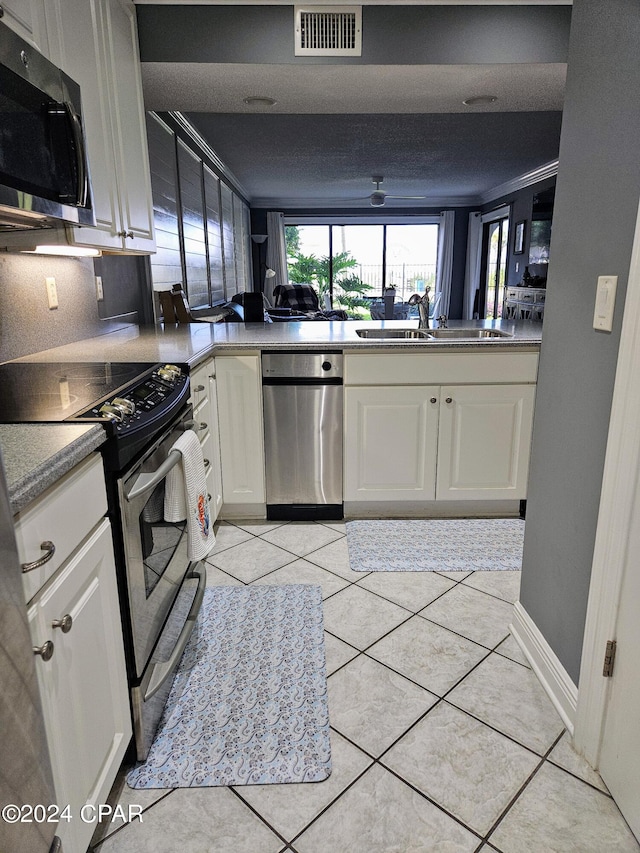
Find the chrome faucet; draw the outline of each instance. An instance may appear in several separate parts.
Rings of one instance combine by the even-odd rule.
[[[419,314],[419,329],[429,329],[429,304],[430,288],[426,287],[424,295],[414,294],[409,298],[408,303],[411,305],[417,305]]]

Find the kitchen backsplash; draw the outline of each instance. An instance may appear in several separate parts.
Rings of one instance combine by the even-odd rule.
[[[93,261],[88,259],[57,258],[50,256],[29,256],[7,255],[0,257],[0,361],[6,361],[46,349],[105,333],[129,324],[130,318],[105,320],[100,318],[96,290]],[[55,278],[58,302],[58,308],[49,309],[45,280],[50,277]]]

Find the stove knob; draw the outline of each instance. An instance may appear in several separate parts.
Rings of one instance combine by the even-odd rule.
[[[119,422],[123,422],[123,412],[119,409],[110,403],[105,403],[99,408],[99,413],[103,418],[113,420]]]
[[[182,372],[180,368],[175,365],[170,364],[166,364],[158,370],[158,375],[162,378],[169,381],[173,381],[177,380],[180,376]]]
[[[136,409],[134,402],[126,398],[116,397],[111,402],[111,404],[123,410],[124,413],[130,415],[134,414]]]

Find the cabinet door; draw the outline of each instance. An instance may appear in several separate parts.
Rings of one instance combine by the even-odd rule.
[[[124,232],[124,247],[129,251],[154,252],[153,209],[142,88],[135,10],[133,3],[120,0],[103,0],[105,13],[106,42],[109,53],[110,89],[117,168],[121,231]]]
[[[535,390],[534,385],[488,385],[484,386],[454,386],[442,387],[441,392],[436,500],[489,499],[524,499],[526,495]]]
[[[212,370],[209,376],[209,403],[211,416],[210,420],[211,454],[210,458],[211,466],[211,473],[207,476],[210,484],[211,504],[211,511],[216,519],[221,512],[223,501],[223,491],[220,448],[219,414],[216,376]]]
[[[59,828],[65,851],[80,853],[86,849],[96,825],[80,820],[80,810],[85,803],[96,805],[105,802],[131,736],[131,724],[110,523],[104,520],[46,590],[35,599],[29,613],[34,644],[40,646],[48,640],[54,641],[54,655],[48,662],[37,658],[37,670],[41,693],[57,803],[70,804],[73,820],[60,823]],[[66,633],[51,624],[67,615],[73,618],[71,629]]]
[[[260,361],[259,356],[224,356],[215,358],[219,413],[220,451],[222,472],[223,498],[225,504],[265,504],[264,447]]]
[[[347,387],[345,393],[344,501],[399,501],[434,500],[435,486],[439,388],[429,386],[381,387]]]
[[[45,0],[3,0],[1,7],[2,12],[1,17],[2,23],[7,25],[22,38],[34,45],[43,55],[48,56],[48,44],[45,20]]]
[[[107,49],[103,36],[104,29],[101,0],[55,0],[48,19],[52,57],[81,87],[83,116],[92,188],[93,205],[96,218],[96,227],[68,229],[68,233],[75,244],[111,248],[123,248],[123,238],[117,234],[121,230],[116,181],[116,167],[110,109],[108,80],[106,74]]]

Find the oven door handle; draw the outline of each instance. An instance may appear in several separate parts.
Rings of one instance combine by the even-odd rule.
[[[144,698],[146,703],[162,686],[168,677],[172,676],[173,672],[183,653],[195,625],[203,601],[206,584],[206,568],[199,572],[195,570],[199,564],[195,564],[193,569],[185,576],[189,578],[198,578],[198,586],[188,615],[182,630],[174,648],[168,660],[155,664]]]
[[[133,486],[125,495],[126,500],[130,502],[146,492],[155,488],[158,484],[164,480],[169,471],[181,460],[182,456],[181,452],[177,450],[171,450],[163,463],[152,473],[145,473],[138,476]]]

